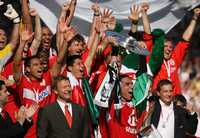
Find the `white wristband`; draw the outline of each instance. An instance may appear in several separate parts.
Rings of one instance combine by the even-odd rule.
[[[17,18],[13,19],[13,23],[16,24],[20,23],[20,18],[19,17],[15,17]]]

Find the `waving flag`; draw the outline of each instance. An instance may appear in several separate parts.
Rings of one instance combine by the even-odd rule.
[[[148,0],[149,5],[150,3],[150,8],[148,12],[150,19],[152,28],[161,28],[165,30],[166,31],[170,30],[175,24],[179,22],[179,21],[186,11],[187,10],[183,10],[182,6],[186,6],[199,3],[199,0],[178,0],[177,3],[173,0]],[[56,28],[57,18],[60,13],[61,6],[66,0],[31,0],[30,2],[31,6],[37,9],[42,19],[47,25],[51,30],[54,34],[56,30]],[[97,2],[99,3],[100,7],[107,7],[113,10],[114,11],[113,13],[121,24],[123,24],[125,31],[130,29],[130,22],[127,17],[130,13],[129,9],[133,3],[138,4],[144,1],[142,0],[98,0]],[[86,35],[89,33],[89,27],[92,20],[93,13],[90,8],[92,4],[93,4],[97,1],[95,0],[78,0],[75,15],[73,22],[74,25],[77,25],[78,31]],[[139,27],[140,30],[143,27]]]

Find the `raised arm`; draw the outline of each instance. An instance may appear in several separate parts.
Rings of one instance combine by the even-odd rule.
[[[12,46],[12,50],[14,51],[18,43],[19,35],[19,28],[20,18],[18,14],[11,4],[8,4],[7,7],[7,9],[5,13],[4,14],[6,17],[13,21],[14,25],[12,32],[11,38],[9,44],[13,45]]]
[[[197,23],[198,18],[200,14],[200,8],[195,8],[194,10],[194,14],[191,21],[190,22],[189,26],[187,28],[183,34],[182,38],[184,38],[182,39],[186,41],[190,41],[190,40],[194,31],[195,27]]]
[[[142,19],[143,23],[144,32],[148,34],[151,34],[151,30],[150,25],[148,18],[147,11],[149,8],[149,7],[148,3],[142,3],[141,6]]]
[[[139,7],[139,6],[133,4],[131,8],[130,9],[130,13],[129,17],[128,17],[131,22],[132,22],[131,27],[131,32],[133,33],[137,32],[137,26],[139,18],[139,12],[140,14]]]
[[[96,34],[94,38],[93,45],[92,43],[92,48],[90,48],[89,54],[85,62],[85,65],[87,69],[87,72],[90,73],[91,71],[91,67],[93,62],[92,62],[95,56],[97,47],[99,43],[99,37],[103,37],[102,36],[105,32],[105,31],[109,30],[113,30],[115,27],[116,21],[114,16],[112,16],[112,11],[106,8],[107,9],[104,9],[103,13],[101,18],[97,17],[99,18],[96,17],[95,22],[95,28]]]
[[[23,28],[20,34],[20,42],[19,47],[18,47],[16,52],[14,56],[13,69],[13,76],[16,83],[17,85],[20,81],[20,79],[22,75],[22,68],[21,64],[22,60],[22,55],[24,47],[28,41],[29,40],[33,37],[34,34],[32,33],[30,34],[27,28]]]
[[[63,20],[65,21],[67,17],[66,18],[67,12],[68,11],[70,11],[69,7],[70,9],[70,2],[67,2],[63,4],[61,11],[60,16],[58,20],[59,20],[57,25],[56,38],[56,46],[58,50],[59,53],[60,49],[60,45],[61,47],[64,41],[64,37],[63,32],[62,33],[59,25],[59,23],[62,19]],[[67,21],[66,24],[67,26]]]
[[[71,0],[70,4],[69,13],[68,13],[68,11],[67,11],[67,25],[70,26],[72,19],[73,19],[74,13],[75,11],[77,0]],[[69,15],[68,15],[69,14]]]
[[[59,45],[60,49],[58,53],[58,57],[57,60],[52,67],[50,71],[52,78],[52,80],[60,73],[63,61],[67,50],[68,44],[69,41],[76,35],[76,31],[75,30],[73,27],[67,27],[66,25],[66,21],[63,17],[63,19],[59,21],[59,24],[60,32],[63,33],[64,37],[64,40],[61,46],[60,47]]]
[[[87,43],[88,50],[89,49],[92,47],[94,41],[97,34],[95,28],[96,21],[99,17],[100,19],[100,8],[98,4],[97,3],[93,5],[92,4],[92,9],[94,13],[93,18],[93,19],[91,26],[90,33]]]
[[[32,32],[32,21],[31,17],[29,13],[29,0],[21,0],[22,8],[22,16],[23,22],[27,27],[30,32]]]
[[[39,15],[38,15],[36,10],[35,9],[31,9],[30,11],[30,15],[35,17],[35,28],[34,39],[30,47],[31,52],[32,56],[37,54],[38,49],[41,43],[42,35],[42,29]]]

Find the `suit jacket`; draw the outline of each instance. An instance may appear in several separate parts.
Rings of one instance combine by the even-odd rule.
[[[37,131],[38,138],[90,138],[89,123],[87,112],[84,108],[79,105],[72,103],[72,128],[69,128],[67,121],[63,112],[61,108],[57,102],[54,103],[49,105],[48,105],[45,107],[40,109],[38,114]]]
[[[7,112],[5,115],[5,120],[0,114],[0,138],[23,138],[24,135],[28,129],[32,126],[32,122],[30,122],[26,120],[25,121],[23,125],[23,126],[19,123],[18,122],[14,123],[13,123],[11,118]]]
[[[174,121],[175,119],[174,128],[174,138],[185,138],[187,133],[194,135],[196,131],[197,127],[198,119],[197,121],[197,116],[196,112],[194,115],[189,114],[186,110],[180,107],[174,105]],[[159,101],[155,102],[154,110],[151,117],[151,124],[155,124],[154,125],[157,129],[159,121],[161,112],[161,106],[159,102],[157,102]]]

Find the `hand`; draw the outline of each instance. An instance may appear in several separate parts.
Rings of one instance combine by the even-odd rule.
[[[31,118],[36,112],[38,110],[39,106],[39,105],[35,103],[33,104],[32,105],[28,107],[28,105],[26,105],[25,110],[25,114],[27,119]]]
[[[68,11],[70,8],[70,2],[65,2],[62,7],[63,12],[64,11]]]
[[[112,16],[113,11],[107,8],[106,7],[103,11],[102,18],[102,23],[108,23],[110,20],[111,14]]]
[[[190,103],[188,103],[186,107],[186,110],[190,113],[194,112],[194,105]]]
[[[71,2],[72,4],[76,4],[77,2],[77,0],[71,0]]]
[[[97,18],[96,19],[96,20],[94,24],[96,32],[99,33],[101,33],[107,30],[107,28],[106,24],[105,24],[101,22],[101,18],[99,17]]]
[[[116,47],[118,44],[117,39],[116,38],[111,36],[107,36],[103,41],[108,44],[109,43],[111,43],[115,45]]]
[[[141,11],[143,12],[147,12],[149,8],[149,4],[147,2],[143,2],[142,4],[141,2]]]
[[[68,27],[67,26],[66,31],[64,34],[65,41],[68,42],[77,34],[77,31],[72,27]]]
[[[3,14],[11,20],[13,20],[14,23],[19,23],[20,21],[18,13],[16,11],[11,4],[8,4],[7,7],[7,9],[5,13]]]
[[[94,4],[93,4],[91,8],[94,12],[94,14],[98,15],[99,14],[100,16],[100,8],[98,4],[96,3]]]
[[[139,17],[139,12],[140,14],[139,8],[140,7],[136,5],[132,5],[132,7],[130,9],[131,14],[128,16],[129,20],[134,21],[138,21]]]
[[[138,41],[139,48],[140,47],[144,49],[148,48],[147,47],[145,43],[146,42],[140,41]]]
[[[58,27],[60,32],[63,33],[65,33],[67,30],[67,20],[65,20],[65,17],[61,17],[59,20],[59,25],[58,23],[59,27]]]
[[[114,30],[115,28],[116,22],[116,18],[113,16],[111,16],[109,22],[107,24],[107,30]]]
[[[18,122],[19,122],[22,126],[26,118],[25,109],[24,105],[23,107],[22,105],[19,110],[17,111],[19,112],[15,112],[15,117]]]
[[[38,14],[36,10],[37,9],[32,9],[34,8],[30,9],[30,11],[29,12],[31,16],[38,16]]]
[[[33,31],[31,34],[25,26],[21,31],[20,36],[20,40],[23,41],[27,41],[31,39],[34,35]]]

